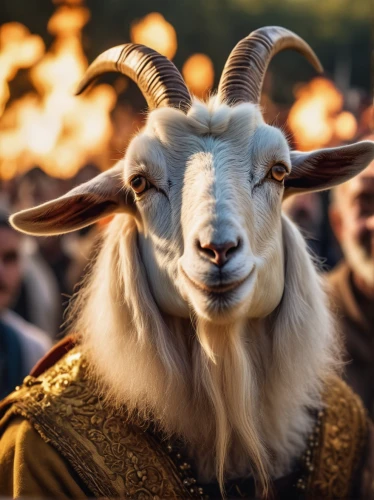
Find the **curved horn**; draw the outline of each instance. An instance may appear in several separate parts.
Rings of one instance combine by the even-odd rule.
[[[309,45],[294,33],[284,28],[275,26],[261,28],[253,32],[238,43],[232,51],[225,65],[220,81],[218,91],[218,95],[221,101],[225,101],[230,105],[243,102],[259,103],[264,77],[269,64],[273,56],[279,52],[286,49],[294,49],[301,53],[313,66],[319,72],[323,71],[322,65],[314,52]]]
[[[121,73],[129,77],[138,85],[144,96],[150,109],[161,107],[175,107],[187,112],[191,104],[191,97],[180,73],[172,62],[151,48],[141,45],[129,43],[111,48],[99,55],[89,67],[79,85],[76,94],[83,92],[92,81],[104,73],[111,72]]]

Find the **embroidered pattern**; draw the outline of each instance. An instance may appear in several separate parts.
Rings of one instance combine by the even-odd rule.
[[[87,364],[77,346],[38,378],[26,377],[23,384],[1,404],[2,409],[8,409],[2,424],[13,414],[18,414],[28,419],[46,442],[50,442],[71,465],[95,497],[126,497],[147,499],[200,497],[207,498],[202,489],[190,474],[190,467],[178,454],[172,459],[172,447],[170,443],[161,443],[142,427],[129,423],[124,412],[104,405],[87,373]],[[318,414],[316,425],[303,458],[305,468],[295,486],[307,498],[344,498],[348,497],[351,481],[367,432],[365,412],[359,399],[340,379],[334,378],[327,385],[324,399],[326,408]]]
[[[351,481],[356,470],[364,444],[367,432],[367,420],[366,413],[361,401],[348,387],[341,379],[333,378],[327,386],[324,396],[325,407],[318,428],[318,438],[314,443],[311,453],[312,457],[311,461],[310,474],[307,485],[307,497],[328,499],[337,498],[349,498]]]
[[[125,415],[104,405],[92,386],[87,376],[86,363],[80,352],[75,348],[37,379],[29,376],[25,380],[23,385],[10,398],[15,400],[11,411],[28,418],[46,442],[50,442],[68,461],[94,495],[100,497],[160,498],[190,497],[190,491],[184,489],[176,467],[149,434],[139,428],[125,422]]]

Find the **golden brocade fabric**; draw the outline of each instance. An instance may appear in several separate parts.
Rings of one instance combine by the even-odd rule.
[[[5,418],[11,413],[20,415],[28,419],[46,442],[51,443],[72,466],[91,492],[97,497],[111,498],[116,497],[129,497],[160,498],[185,496],[176,468],[165,453],[161,453],[159,448],[150,435],[139,428],[126,423],[124,414],[104,406],[87,375],[87,363],[76,347],[38,378],[28,376],[21,387],[8,398],[5,402],[13,403]]]
[[[341,379],[336,378],[329,384],[324,396],[325,408],[323,412],[323,417],[318,430],[320,435],[312,457],[313,464],[308,482],[307,490],[313,492],[313,498],[348,498],[350,493],[351,480],[359,465],[362,452],[366,440],[367,428],[367,417],[361,401],[357,395],[353,393]]]
[[[128,421],[124,412],[104,404],[88,374],[87,362],[77,346],[70,351],[53,366],[37,378],[28,376],[21,387],[4,400],[0,407],[0,430],[5,427],[13,416],[21,415],[30,422],[45,442],[52,444],[71,466],[95,497],[107,498],[120,497],[143,498],[166,498],[207,497],[190,473],[190,466],[171,453],[171,447],[161,442],[145,428]],[[325,409],[320,413],[303,460],[305,466],[296,486],[308,498],[347,498],[353,475],[364,443],[366,428],[365,412],[360,401],[340,379],[332,379],[327,386],[325,397]]]

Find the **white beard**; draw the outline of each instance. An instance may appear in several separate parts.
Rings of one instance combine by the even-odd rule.
[[[266,491],[269,477],[278,477],[288,472],[294,458],[301,455],[312,424],[308,409],[321,407],[320,395],[324,380],[334,371],[339,356],[326,297],[300,234],[285,217],[282,224],[286,258],[285,269],[286,284],[281,304],[266,318],[249,320],[245,317],[229,327],[210,324],[198,317],[193,321],[164,314],[158,310],[150,291],[137,248],[137,236],[132,220],[118,217],[111,224],[95,265],[70,312],[73,328],[82,334],[82,348],[88,355],[93,376],[111,404],[125,406],[129,412],[147,420],[152,419],[166,435],[182,437],[197,465],[198,478],[217,478],[223,491],[223,480],[254,473],[262,491]]]

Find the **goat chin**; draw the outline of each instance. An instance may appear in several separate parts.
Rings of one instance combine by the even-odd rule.
[[[227,294],[212,293],[195,285],[186,277],[184,280],[183,294],[186,301],[190,304],[190,308],[195,312],[196,316],[205,321],[212,324],[221,326],[233,324],[245,317],[248,307],[248,303],[251,299],[254,291],[254,284],[256,277],[255,271],[244,278],[241,283]],[[184,270],[180,276],[185,276]]]
[[[126,405],[129,411],[148,419],[152,418],[165,434],[182,436],[190,453],[197,465],[200,481],[208,481],[217,478],[222,488],[225,479],[253,474],[265,490],[269,479],[287,473],[293,459],[301,453],[312,424],[309,409],[319,407],[321,387],[324,379],[336,369],[339,349],[322,285],[299,232],[287,218],[281,218],[285,255],[285,286],[282,300],[275,310],[264,319],[248,319],[243,317],[225,325],[213,324],[198,316],[188,319],[162,314],[152,297],[138,251],[136,227],[130,217],[121,214],[110,223],[95,263],[76,299],[72,302],[70,317],[74,329],[81,334],[83,346],[89,356],[92,371],[111,404]]]

